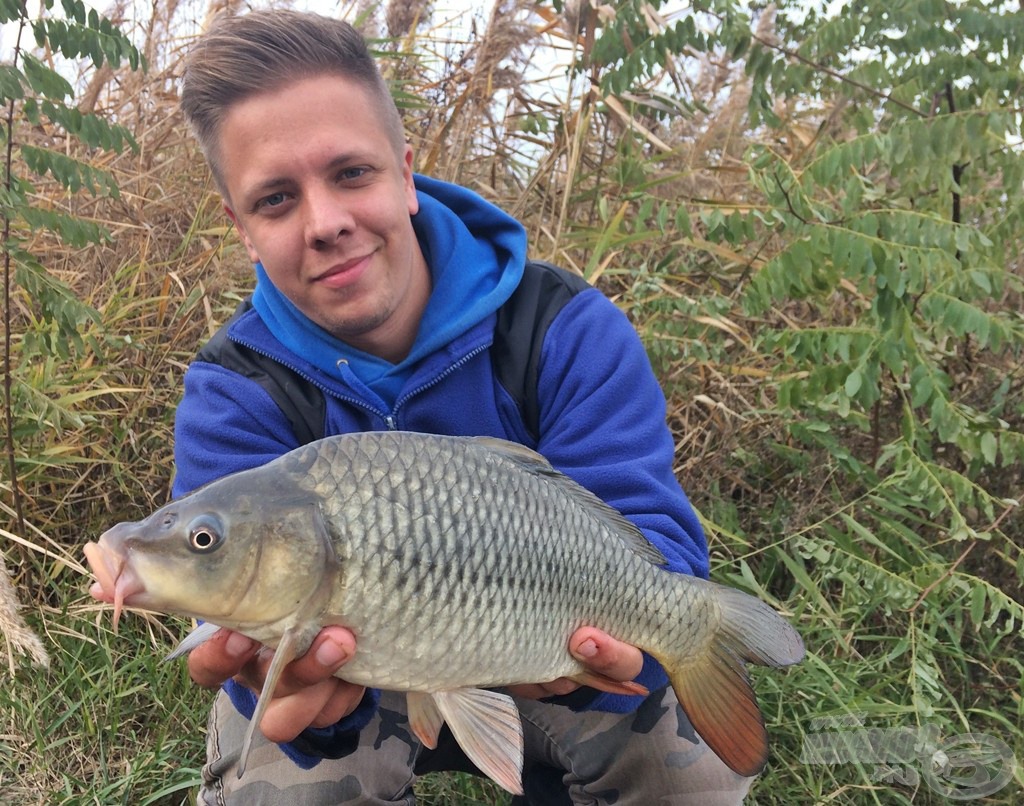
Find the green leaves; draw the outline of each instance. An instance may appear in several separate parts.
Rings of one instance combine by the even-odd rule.
[[[43,261],[37,244],[55,239],[76,250],[108,242],[111,235],[97,223],[71,213],[82,190],[91,196],[118,197],[118,189],[109,171],[94,164],[89,153],[81,157],[70,156],[76,139],[93,149],[117,152],[136,143],[128,131],[74,107],[74,86],[50,64],[25,50],[20,35],[10,64],[0,66],[0,105],[10,110],[1,138],[8,145],[0,194],[3,228],[0,246],[9,298],[20,304],[5,306],[4,378],[8,468],[17,469],[15,441],[58,428],[66,421],[74,422],[74,411],[65,416],[50,416],[63,407],[31,392],[36,387],[24,379],[31,371],[99,349],[92,334],[100,323],[100,315]],[[140,54],[111,22],[77,0],[63,0],[64,19],[53,16],[51,1],[31,17],[23,4],[0,0],[0,18],[32,29],[38,48],[73,61],[88,55],[96,67],[105,64],[115,67],[126,59],[137,67]],[[61,202],[71,202],[66,210],[47,202],[37,189],[55,181]],[[8,479],[15,498],[19,532],[24,530],[18,478]]]
[[[22,55],[22,74],[27,83],[28,87],[34,95],[46,97],[58,101],[62,101],[71,96],[73,91],[70,83],[55,71],[30,54],[26,53]]]
[[[98,148],[109,151],[122,152],[126,143],[136,152],[138,147],[131,132],[123,127],[112,124],[95,114],[84,113],[77,108],[54,102],[46,98],[30,98],[25,100],[22,111],[28,121],[34,125],[54,124],[92,148]]]
[[[92,308],[80,301],[71,288],[48,271],[28,253],[16,248],[12,251],[16,259],[15,282],[35,304],[37,317],[24,332],[21,347],[22,360],[37,360],[54,356],[67,361],[72,355],[72,351],[81,351],[84,346],[82,335],[84,325],[89,322],[97,325],[100,320],[99,314]]]
[[[109,172],[96,168],[91,165],[53,150],[24,145],[20,150],[20,155],[27,167],[40,177],[48,174],[73,194],[85,189],[93,196],[101,194],[117,197],[117,188]]]
[[[784,244],[746,288],[745,305],[750,313],[762,313],[791,299],[809,300],[825,320],[832,320],[839,311],[848,324],[814,329],[788,329],[765,340],[765,345],[783,350],[791,379],[780,383],[779,403],[801,411],[810,407],[856,421],[873,406],[902,398],[907,408],[903,430],[918,448],[928,450],[926,436],[958,447],[969,461],[992,465],[1001,460],[1000,441],[976,409],[954,399],[946,364],[964,348],[999,351],[1024,348],[1024,330],[1020,318],[991,304],[994,295],[1022,288],[1021,278],[1006,271],[1003,261],[1008,221],[989,228],[990,211],[1005,206],[1002,173],[1016,176],[1016,157],[1005,151],[1006,137],[1017,137],[1018,120],[1000,111],[972,110],[926,118],[908,118],[838,142],[822,142],[801,167],[767,151],[753,161],[752,178],[771,207],[760,215],[781,225]],[[970,208],[957,201],[972,193]],[[966,166],[955,182],[954,166]]]
[[[606,5],[602,9],[615,8],[613,13],[597,10],[587,23],[598,31],[592,50],[585,61],[602,67],[601,88],[604,93],[616,95],[631,89],[670,68],[674,59],[683,52],[710,53],[718,49],[737,54],[745,53],[750,44],[750,13],[731,0],[712,0],[695,4],[694,8],[675,19],[662,17],[658,10],[664,3],[639,0],[625,0],[612,6]],[[723,21],[720,27],[703,24],[704,20],[716,17]]]
[[[115,68],[126,60],[133,70],[141,68],[141,56],[128,38],[108,19],[99,15],[95,9],[87,7],[81,0],[61,0],[66,19],[49,16],[43,16],[31,22],[37,46],[51,48],[71,60],[88,56],[97,68],[106,62]]]
[[[73,248],[83,248],[90,244],[110,242],[111,236],[105,228],[94,222],[55,211],[29,207],[21,211],[24,221],[34,231],[42,230],[59,233],[64,243]]]

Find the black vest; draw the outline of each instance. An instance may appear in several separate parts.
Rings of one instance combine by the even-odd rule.
[[[491,354],[494,370],[499,382],[517,404],[526,428],[535,441],[539,438],[539,417],[538,386],[540,354],[548,328],[561,309],[577,294],[590,286],[583,278],[544,261],[531,261],[526,264],[521,282],[510,298],[499,308]],[[323,390],[283,364],[230,340],[226,330],[236,319],[251,308],[251,298],[246,298],[230,318],[198,352],[197,360],[217,364],[253,380],[265,389],[286,416],[299,442],[304,444],[323,437],[326,408]]]

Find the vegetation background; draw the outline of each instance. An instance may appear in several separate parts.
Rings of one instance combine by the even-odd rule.
[[[372,36],[405,114],[421,172],[464,183],[524,219],[536,255],[579,270],[627,311],[644,338],[668,396],[680,478],[706,521],[716,579],[757,594],[789,614],[806,639],[808,659],[788,672],[754,672],[772,740],[772,759],[750,798],[757,803],[939,803],[954,798],[1009,804],[1021,801],[1024,722],[1022,699],[1024,360],[1021,98],[1024,21],[1018,3],[977,0],[858,0],[819,6],[795,0],[766,4],[718,0],[549,3],[507,0],[465,13],[454,28],[440,7],[396,0],[330,7]],[[106,611],[88,600],[80,546],[117,520],[139,518],[168,498],[174,409],[186,363],[250,287],[250,269],[176,107],[182,54],[214,15],[241,9],[236,0],[132,6],[120,0],[100,15],[77,0],[27,7],[22,0],[0,0],[5,52],[2,57],[3,459],[0,475],[0,626],[7,659],[0,695],[0,803],[189,804],[198,776],[209,695],[192,687],[182,665],[159,662],[186,627],[171,620],[136,616],[114,637]],[[504,803],[504,796],[475,779],[431,776],[419,787],[423,803]],[[847,743],[827,765],[821,735],[855,735],[857,726],[876,729],[873,747]]]

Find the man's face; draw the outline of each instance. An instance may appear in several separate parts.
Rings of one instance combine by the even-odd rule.
[[[230,108],[221,126],[219,142],[227,213],[235,221],[251,259],[262,263],[270,279],[308,318],[350,345],[392,361],[399,361],[409,351],[430,291],[430,278],[409,217],[419,209],[412,178],[412,149],[407,146],[397,155],[369,93],[356,83],[331,74],[301,79],[242,101]]]

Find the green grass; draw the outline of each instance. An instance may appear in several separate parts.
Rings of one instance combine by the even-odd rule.
[[[130,613],[123,619],[117,636],[110,629],[110,612],[80,598],[63,611],[46,613],[44,625],[34,624],[47,635],[52,665],[45,671],[23,667],[0,691],[0,804],[45,804],[49,806],[174,806],[194,803],[205,753],[205,725],[212,694],[191,684],[183,659],[166,663],[162,659],[175,643],[166,628],[152,618]],[[416,783],[418,801],[427,806],[449,804],[504,804],[509,797],[493,783],[465,774],[429,774]],[[164,620],[183,635],[186,623]]]
[[[190,790],[196,783],[203,752],[205,712],[209,694],[190,683],[183,663],[162,663],[169,644],[155,623],[136,617],[124,618],[120,635],[111,633],[109,615],[80,599],[61,611],[47,613],[43,626],[51,656],[49,670],[22,669],[0,693],[0,733],[11,752],[0,754],[0,802],[37,802],[51,804],[188,804]]]

